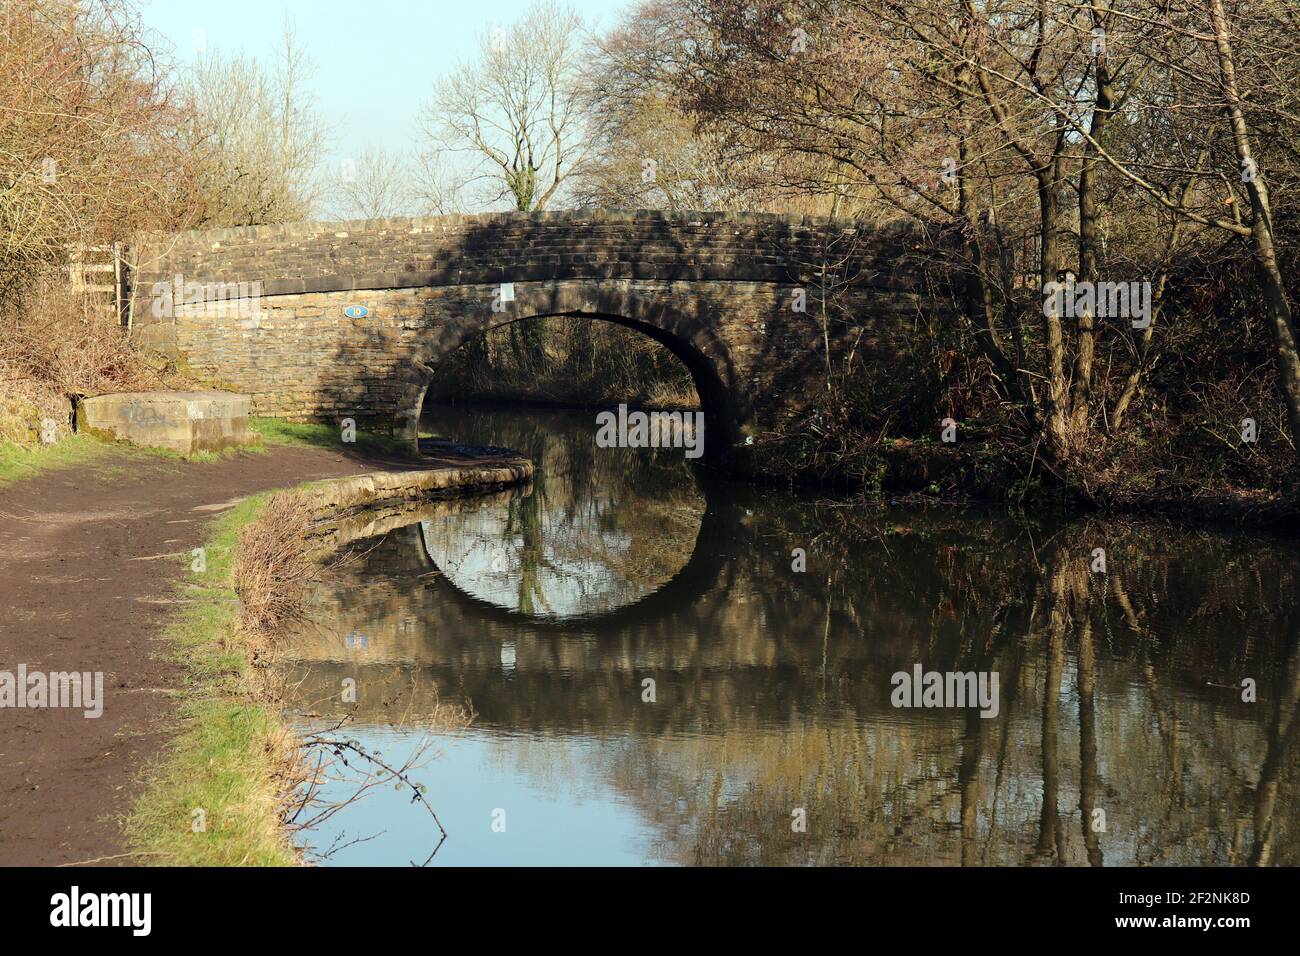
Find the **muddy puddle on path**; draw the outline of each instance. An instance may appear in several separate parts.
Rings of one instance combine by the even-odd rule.
[[[744,485],[706,482],[677,451],[598,450],[592,413],[440,410],[424,426],[445,438],[518,448],[538,464],[530,487],[413,512],[348,545],[352,562],[312,592],[308,616],[287,646],[291,712],[299,726],[316,728],[352,715],[339,732],[398,766],[425,748],[413,772],[449,834],[429,865],[610,864],[1300,864],[1297,788],[1300,555],[1291,539],[1259,532],[1227,533],[1111,518],[1068,523],[1014,520],[996,509],[880,510]],[[440,840],[436,826],[405,790],[383,783],[315,828],[307,841],[332,864],[423,864]],[[998,676],[996,715],[971,707],[895,706],[899,675],[917,669]],[[446,731],[441,709],[468,700],[476,714],[468,729]],[[342,800],[357,787],[352,776],[326,785],[324,799]],[[1106,549],[1106,573],[1092,573],[1094,548]],[[794,548],[806,550],[806,571],[792,570]],[[1244,680],[1254,682],[1256,700],[1242,701]],[[342,700],[354,680],[356,703]]]

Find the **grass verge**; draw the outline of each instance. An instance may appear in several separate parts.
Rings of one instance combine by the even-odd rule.
[[[334,425],[290,422],[279,418],[265,417],[251,419],[250,427],[261,436],[267,446],[283,446],[290,445],[320,447],[335,451],[351,449],[361,455],[406,458],[416,458],[416,453],[410,441],[357,431],[355,443],[342,444],[339,426]]]
[[[74,435],[49,446],[19,444],[11,442],[0,443],[0,488],[12,482],[32,477],[39,473],[89,462],[103,455],[111,446],[85,435]]]
[[[88,434],[71,435],[49,446],[0,441],[0,487],[50,471],[95,461],[113,452],[125,456],[145,456],[199,464],[215,462],[244,453],[263,453],[273,446],[303,446],[327,448],[332,451],[349,448],[364,456],[414,459],[416,454],[409,441],[358,432],[355,443],[342,445],[338,428],[330,425],[294,423],[275,418],[254,418],[250,428],[262,436],[263,446],[251,445],[228,448],[218,452],[200,451],[186,456],[164,449],[137,447],[124,442],[104,441]]]
[[[112,456],[120,460],[118,467],[130,465],[131,459],[150,458],[199,464],[216,462],[245,453],[264,453],[266,448],[256,445],[239,446],[216,451],[198,451],[186,456],[167,449],[136,446],[120,441],[108,441],[85,433],[66,436],[53,445],[32,445],[0,441],[0,487],[60,469],[98,461]]]
[[[294,763],[295,740],[273,703],[259,700],[258,683],[242,633],[233,564],[242,531],[260,516],[273,492],[245,500],[214,523],[205,551],[206,568],[190,574],[181,586],[191,601],[167,630],[177,657],[187,667],[182,729],[167,752],[149,772],[146,788],[125,826],[131,846],[145,861],[162,865],[228,866],[241,865],[293,865],[300,861],[281,824],[281,799]]]

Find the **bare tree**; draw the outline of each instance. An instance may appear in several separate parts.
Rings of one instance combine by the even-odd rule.
[[[292,26],[286,22],[278,63],[270,69],[254,58],[209,49],[196,65],[189,86],[197,114],[189,135],[189,148],[207,158],[197,184],[206,207],[204,222],[211,225],[251,225],[307,219],[323,191],[317,173],[327,131],[304,85],[311,68],[304,50],[297,42]]]
[[[1088,0],[955,0],[795,0],[779,5],[737,0],[643,0],[631,19],[636,37],[601,44],[620,55],[614,82],[604,84],[616,114],[631,115],[663,87],[673,110],[694,120],[694,143],[708,135],[728,177],[753,169],[775,193],[827,198],[832,213],[916,220],[960,241],[964,255],[933,249],[968,278],[956,292],[961,326],[939,331],[949,343],[978,347],[985,381],[1003,408],[1014,409],[1037,461],[1058,472],[1089,470],[1107,435],[1117,435],[1161,349],[1155,325],[1197,306],[1185,296],[1172,311],[1164,301],[1181,290],[1171,276],[1250,255],[1295,433],[1300,427],[1300,364],[1294,342],[1287,249],[1277,232],[1291,222],[1297,148],[1295,6],[1285,0]],[[1083,304],[1059,315],[1047,307],[1047,290],[1060,280],[1091,289],[1110,279],[1149,277],[1151,290],[1145,326]],[[615,183],[628,178],[616,143],[593,167],[616,169]]]
[[[412,204],[419,213],[426,215],[448,215],[463,211],[463,184],[440,150],[425,149],[417,152],[411,172],[410,187]]]
[[[1293,444],[1300,439],[1300,356],[1278,245],[1268,177],[1257,156],[1256,122],[1290,129],[1279,138],[1293,139],[1300,122],[1285,106],[1294,93],[1295,73],[1274,63],[1295,64],[1295,8],[1269,0],[1259,0],[1227,12],[1221,0],[1140,0],[1119,5],[1099,0],[1079,9],[1066,3],[1041,4],[1036,17],[1025,3],[1018,22],[1030,25],[1028,37],[1017,37],[969,0],[964,0],[967,19],[989,42],[963,58],[974,73],[987,113],[1039,179],[1042,279],[1045,285],[1062,264],[1057,239],[1064,231],[1057,204],[1075,142],[1082,140],[1083,157],[1074,184],[1078,195],[1080,279],[1096,279],[1101,246],[1097,182],[1102,164],[1156,214],[1172,218],[1174,240],[1186,226],[1233,237],[1249,250],[1260,286]],[[1049,329],[1049,429],[1058,447],[1077,446],[1087,429],[1088,399],[1094,383],[1093,357],[1099,331],[1088,311],[1080,313],[1074,365],[1066,376],[1064,336],[1059,326]],[[1052,117],[1055,147],[1047,153],[1018,131],[1035,109]],[[1144,141],[1106,135],[1109,117],[1121,109],[1159,135]],[[1242,48],[1255,68],[1245,95],[1238,68]],[[1082,57],[1078,37],[1090,26],[1092,57]],[[1121,44],[1121,57],[1107,55],[1107,31]],[[1088,21],[1072,31],[1061,29],[1084,10]],[[1126,69],[1135,79],[1121,90],[1115,78]],[[1120,416],[1134,393],[1130,386],[1121,394]],[[1162,291],[1168,274],[1161,272],[1157,281]],[[1055,62],[1058,74],[1044,76]],[[1148,327],[1139,355],[1150,338]],[[1072,379],[1073,395],[1064,392]]]
[[[765,198],[748,188],[751,168],[727,160],[722,138],[696,128],[698,119],[675,92],[674,84],[680,77],[681,53],[697,41],[694,22],[667,3],[646,3],[632,8],[614,30],[595,41],[582,74],[588,103],[592,140],[600,144],[576,179],[574,193],[579,205],[618,208],[657,208],[698,210],[755,208]]]
[[[545,209],[571,174],[580,169],[591,147],[584,133],[585,120],[579,75],[582,24],[575,12],[550,0],[541,0],[513,26],[495,28],[480,35],[477,60],[462,64],[448,77],[438,83],[432,98],[422,109],[422,126],[430,145],[469,154],[476,180],[490,182],[492,202],[508,199],[520,211]]]
[[[32,0],[0,7],[0,220],[0,293],[30,282],[32,271],[62,262],[69,244],[122,240],[135,228],[172,228],[193,222],[192,194],[188,191],[193,158],[177,147],[175,132],[183,120],[184,106],[169,88],[168,65],[146,46],[147,34],[131,7],[109,0],[73,4],[64,0]]]
[[[383,218],[401,215],[409,211],[415,200],[411,170],[402,158],[380,147],[366,147],[356,156],[345,159],[341,164],[330,190],[329,201],[331,214],[339,218]]]
[[[20,3],[0,3],[0,285],[0,442],[36,440],[42,419],[67,421],[68,394],[168,387],[163,373],[128,342],[119,315],[102,296],[89,295],[70,282],[69,265],[97,248],[100,256],[138,230],[177,230],[194,226],[200,212],[192,186],[197,158],[181,147],[179,131],[189,112],[172,83],[171,63],[151,46],[152,39],[131,4],[117,0],[26,0]]]

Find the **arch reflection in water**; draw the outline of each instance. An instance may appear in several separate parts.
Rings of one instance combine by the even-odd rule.
[[[705,504],[680,455],[665,450],[594,449],[591,429],[583,427],[586,416],[568,415],[566,429],[539,428],[528,416],[521,417],[499,438],[524,451],[537,465],[537,474],[530,492],[501,509],[486,503],[476,511],[465,511],[421,523],[423,546],[438,569],[465,594],[496,606],[528,615],[565,619],[594,615],[632,604],[665,585],[686,562],[694,548]],[[472,429],[483,425],[482,413],[458,414],[457,426]]]
[[[1030,529],[997,516],[943,510],[925,515],[819,506],[774,490],[733,488],[731,497],[712,488],[691,556],[663,587],[630,604],[570,622],[480,600],[432,570],[419,524],[391,530],[310,600],[317,616],[295,643],[291,677],[303,708],[339,716],[337,687],[345,676],[358,680],[357,734],[396,758],[419,736],[419,716],[439,700],[470,699],[479,716],[471,731],[444,740],[445,757],[421,771],[451,837],[436,863],[535,862],[1113,864],[1298,862],[1296,729],[1300,676],[1295,627],[1300,566],[1290,542],[1114,521]],[[954,711],[896,710],[889,705],[892,674],[920,662],[929,670],[998,670],[1003,704],[996,720]],[[426,822],[384,794],[336,822],[356,834],[388,831],[336,861],[405,863]],[[1110,574],[1090,576],[1087,558],[1098,541],[1106,541]],[[497,806],[510,812],[508,834],[492,833],[488,814]],[[790,549],[808,546],[809,572],[791,572]],[[1245,675],[1258,681],[1259,702],[1243,703],[1238,689]],[[792,832],[790,813],[800,806],[808,812],[808,833]],[[641,697],[647,676],[658,684],[655,704]],[[570,466],[552,456],[546,478]],[[393,730],[399,716],[418,726]],[[482,436],[510,444],[500,430]],[[1090,824],[1104,810],[1105,830]]]

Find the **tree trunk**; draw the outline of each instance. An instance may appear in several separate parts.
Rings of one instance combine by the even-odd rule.
[[[1079,243],[1080,281],[1096,283],[1099,277],[1097,188],[1098,147],[1113,109],[1114,97],[1106,52],[1104,46],[1095,56],[1096,99],[1090,120],[1089,138],[1085,145],[1078,183]],[[1078,336],[1073,372],[1073,393],[1071,397],[1070,428],[1072,445],[1078,446],[1088,430],[1094,375],[1094,360],[1097,337],[1094,310],[1090,309],[1078,317]],[[1093,6],[1093,26],[1102,27],[1100,10]]]
[[[1068,459],[1070,452],[1065,375],[1065,348],[1062,321],[1054,308],[1043,308],[1043,316],[1047,354],[1047,372],[1046,423],[1053,459],[1060,461]],[[1040,284],[1044,296],[1048,285],[1057,282],[1059,269],[1058,228],[1059,204],[1057,191],[1059,171],[1059,158],[1038,173],[1038,189],[1040,213]]]
[[[1208,0],[1213,27],[1221,80],[1236,150],[1252,209],[1252,247],[1264,288],[1266,313],[1274,340],[1279,374],[1287,405],[1289,425],[1293,442],[1300,444],[1300,355],[1297,350],[1292,316],[1274,246],[1269,196],[1264,174],[1255,167],[1247,124],[1237,88],[1234,62],[1222,0]]]

